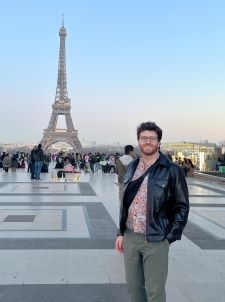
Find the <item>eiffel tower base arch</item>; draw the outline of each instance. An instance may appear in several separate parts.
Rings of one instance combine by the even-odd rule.
[[[45,130],[44,133],[44,135],[40,143],[41,143],[42,147],[44,152],[46,152],[48,148],[52,145],[56,143],[64,142],[68,144],[73,148],[75,154],[76,153],[82,153],[83,149],[81,144],[78,138],[77,132],[76,130],[72,131],[60,132],[55,131],[51,131]]]

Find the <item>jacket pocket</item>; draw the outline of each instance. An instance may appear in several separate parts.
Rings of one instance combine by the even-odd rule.
[[[155,225],[157,230],[159,234],[163,235],[165,237],[169,231],[170,228],[169,219],[165,217],[157,217],[155,220]]]
[[[157,212],[161,209],[168,199],[168,182],[169,181],[161,179],[163,180],[156,179],[154,183],[153,192],[152,191],[154,198],[154,204],[155,212]]]

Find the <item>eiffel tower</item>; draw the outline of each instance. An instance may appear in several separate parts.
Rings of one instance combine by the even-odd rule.
[[[43,137],[41,141],[42,147],[45,152],[48,148],[48,147],[55,143],[60,142],[65,142],[72,146],[75,152],[80,153],[82,150],[82,146],[79,140],[78,135],[78,131],[74,129],[74,127],[71,115],[71,102],[68,96],[67,88],[66,69],[66,61],[65,40],[67,35],[66,30],[64,27],[64,23],[62,20],[62,25],[59,31],[60,43],[58,69],[57,87],[56,90],[55,101],[51,108],[53,109],[48,127],[44,130]],[[56,129],[59,114],[65,117],[66,129]]]

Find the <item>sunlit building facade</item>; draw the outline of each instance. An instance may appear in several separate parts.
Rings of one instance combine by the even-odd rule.
[[[174,161],[176,157],[182,159],[185,157],[190,158],[196,167],[197,170],[204,171],[208,171],[215,170],[216,164],[218,157],[224,159],[224,155],[222,149],[222,147],[218,147],[216,144],[212,143],[206,143],[186,142],[178,142],[174,143],[162,143],[162,144],[161,148],[164,153],[170,153],[172,156]]]

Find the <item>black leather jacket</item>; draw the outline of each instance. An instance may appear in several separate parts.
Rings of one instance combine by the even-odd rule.
[[[148,179],[146,215],[146,240],[150,242],[167,240],[171,243],[180,239],[184,228],[187,222],[189,210],[189,198],[188,189],[184,173],[179,166],[168,159],[165,155],[160,152],[159,159],[154,163],[150,169]],[[126,221],[130,204],[124,199],[121,206],[120,217],[120,223],[119,234],[123,235],[126,228]],[[139,162],[139,158],[132,161],[129,166],[124,180],[125,186],[125,191],[128,184],[131,180]]]

